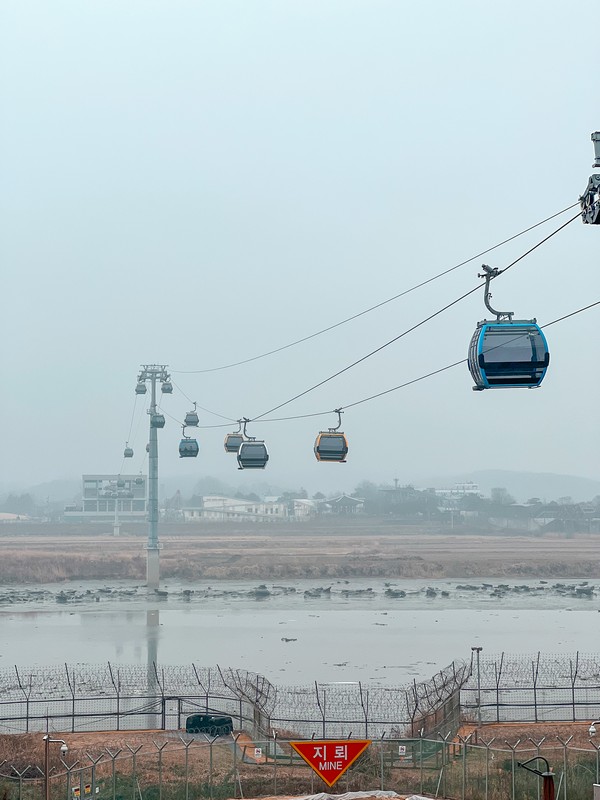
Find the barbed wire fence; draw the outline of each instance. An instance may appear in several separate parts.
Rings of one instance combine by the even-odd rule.
[[[458,730],[461,720],[479,720],[483,723],[571,721],[600,718],[600,655],[577,653],[573,654],[487,655],[482,653],[478,664],[457,660],[429,680],[398,687],[369,686],[360,682],[337,684],[314,683],[308,686],[278,687],[259,674],[242,670],[216,667],[149,665],[80,664],[26,669],[15,667],[0,671],[0,732],[152,729],[175,730],[184,728],[186,716],[196,713],[217,713],[231,715],[238,729],[248,730],[253,736],[270,736],[273,730],[288,730],[299,736],[345,737],[350,734],[363,736],[428,734]]]
[[[366,687],[360,682],[349,684],[316,684],[306,687],[277,687],[261,675],[242,670],[198,667],[194,664],[179,666],[89,665],[83,664],[0,671],[0,732],[128,730],[148,729],[177,730],[184,728],[186,716],[197,713],[230,715],[239,730],[247,730],[254,736],[271,736],[274,730],[285,729],[299,736],[347,737],[355,732],[365,736],[387,734],[415,735],[417,731],[435,734],[438,730],[457,729],[460,722],[460,689],[468,678],[470,664],[454,662],[428,680],[401,687]]]
[[[482,655],[476,662],[454,662],[427,681],[400,687],[381,687],[352,683],[278,687],[254,672],[216,667],[146,665],[84,664],[0,670],[0,797],[7,800],[33,800],[45,795],[47,781],[51,800],[111,800],[172,800],[194,796],[215,799],[282,793],[306,794],[325,789],[320,779],[298,760],[286,742],[295,738],[364,738],[374,740],[368,752],[339,781],[345,791],[378,788],[462,798],[538,800],[541,795],[537,778],[519,768],[519,763],[533,756],[546,756],[556,773],[558,799],[573,800],[589,796],[591,782],[600,782],[600,746],[592,740],[577,748],[569,735],[499,741],[485,735],[486,723],[539,723],[587,721],[600,719],[600,656],[578,653],[565,655]],[[200,713],[230,715],[237,733],[227,737],[182,734],[187,716]],[[68,761],[54,751],[47,775],[40,750],[44,731],[69,741]],[[480,716],[482,725],[473,737],[472,729]],[[96,731],[111,732],[94,737]]]
[[[478,718],[484,723],[517,722],[550,722],[586,720],[597,720],[600,714],[600,654],[543,654],[539,653],[512,655],[505,653],[481,656],[478,670],[476,662],[471,664],[469,676],[461,689],[461,705],[463,717]]]

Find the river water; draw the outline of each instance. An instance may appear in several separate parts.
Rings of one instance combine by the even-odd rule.
[[[41,586],[4,589],[0,594],[0,669],[79,662],[144,664],[154,660],[159,663],[242,668],[262,674],[278,685],[355,681],[392,686],[427,678],[455,659],[470,659],[472,646],[482,646],[486,653],[514,653],[594,651],[600,624],[600,583],[558,579],[546,583],[537,579],[499,585],[498,579],[471,582],[407,580],[391,583],[370,579],[358,579],[347,582],[291,581],[258,589],[258,582],[232,581],[198,585],[167,583],[164,596],[149,595],[143,587],[124,582],[91,582]]]

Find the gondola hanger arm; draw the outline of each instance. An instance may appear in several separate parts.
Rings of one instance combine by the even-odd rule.
[[[341,416],[342,412],[341,408],[337,408],[339,409],[334,409],[334,413],[338,413],[338,422],[337,426],[329,428],[329,432],[335,432],[339,430],[341,426],[342,421]]]
[[[482,277],[485,278],[485,285],[484,302],[486,307],[491,313],[495,315],[498,321],[505,319],[511,322],[514,312],[496,311],[490,304],[490,300],[492,296],[490,289],[490,285],[492,280],[503,272],[497,267],[493,268],[488,266],[489,265],[482,264],[483,273],[478,273],[478,277]]]

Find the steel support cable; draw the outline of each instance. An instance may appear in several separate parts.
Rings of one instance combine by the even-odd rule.
[[[468,359],[464,358],[462,359],[430,372],[399,385],[346,405],[340,407],[340,411],[349,409],[398,390],[409,386],[453,368],[466,363]],[[334,413],[331,409],[326,411],[280,418],[263,419],[258,421],[262,423],[284,421],[288,421],[305,418],[329,415]],[[541,329],[545,329],[599,305],[600,305],[600,300],[588,305],[563,316],[541,326]],[[490,348],[489,352],[505,345],[497,345],[493,348]]]
[[[437,369],[399,385],[346,405],[340,406],[340,410],[346,410],[419,382],[466,363],[468,359],[464,358],[460,360]],[[255,420],[262,423],[286,421],[290,421],[329,415],[335,413],[330,408],[329,410],[285,417]],[[544,325],[540,326],[543,330],[590,309],[600,305],[600,299],[581,308],[560,317]],[[211,426],[198,426],[203,429],[222,428],[230,427],[226,425],[213,425]],[[496,345],[492,350],[504,345]]]
[[[543,239],[520,256],[506,267],[498,271],[497,276],[504,274],[507,271],[536,249],[577,219],[581,218],[581,212],[579,212],[558,228],[556,229]]]
[[[453,363],[392,388],[347,405],[340,408],[340,410],[345,410],[356,406],[413,384],[465,363],[469,360],[465,358],[461,360]],[[600,305],[600,300],[554,320],[540,327],[545,329],[560,322],[594,307]],[[492,348],[485,352],[490,352],[505,345],[497,345]],[[514,337],[516,339],[523,337]]]
[[[135,394],[133,408],[130,422],[129,429],[126,441],[126,446],[131,440],[131,436],[137,404],[138,396],[139,395]],[[120,469],[118,473],[119,475],[123,473],[125,462],[125,457],[123,456]]]
[[[514,240],[560,215],[580,204],[577,202],[508,238],[433,276],[405,290],[339,322],[287,344],[256,356],[216,367],[196,370],[170,370],[176,374],[199,374],[220,371],[239,366],[273,355],[317,337],[363,316],[423,287],[473,261]]]
[[[138,436],[141,423],[144,416],[144,412],[147,411],[148,407],[144,402],[140,409],[140,413],[139,413],[133,436],[132,442],[135,443],[138,441]]]
[[[220,418],[225,419],[231,422],[237,422],[237,420],[210,410],[200,405],[189,397],[188,396],[175,381],[172,381],[173,386],[175,386],[182,395],[186,399],[191,403],[196,405],[198,409],[200,409],[205,412],[212,415]]]
[[[389,346],[430,321],[475,292],[483,288],[483,284],[479,284],[453,301],[422,320],[392,339],[348,365],[332,375],[265,412],[252,418],[250,421],[254,422],[259,420],[263,417],[293,402],[343,374]]]
[[[134,422],[134,419],[137,405],[138,395],[136,392],[134,399],[134,403],[129,429],[128,435],[126,441],[128,443],[131,439],[131,434]]]
[[[425,324],[477,291],[484,288],[484,284],[479,284],[473,288],[392,339],[343,368],[332,375],[265,412],[252,418],[251,422],[257,421],[264,417],[304,396],[353,368]],[[565,228],[576,219],[580,218],[580,212],[565,223],[557,228],[499,272],[498,275],[502,274],[518,263],[524,258]]]
[[[425,324],[478,290],[484,288],[484,284],[479,284],[470,290],[400,334],[354,362],[309,388],[267,411],[250,419],[249,422],[259,422],[264,417],[300,398],[356,366]],[[562,225],[553,231],[497,273],[496,277],[506,272],[574,221],[580,217],[582,213],[578,213]],[[333,413],[330,411],[280,418],[263,421],[281,421],[323,415]],[[433,375],[464,362],[465,359],[430,373]],[[224,425],[215,425],[213,426],[197,426],[203,429],[229,427]],[[412,383],[430,376],[429,374],[410,382]],[[232,422],[238,422],[236,420],[218,415]],[[394,391],[401,386],[385,391]]]

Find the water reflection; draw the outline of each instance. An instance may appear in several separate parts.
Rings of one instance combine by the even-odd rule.
[[[150,697],[155,697],[161,694],[158,677],[158,649],[160,618],[160,613],[158,609],[149,609],[146,613],[146,632],[147,654],[147,695]],[[147,719],[146,727],[152,729],[160,728],[160,712],[157,710],[148,714]]]

